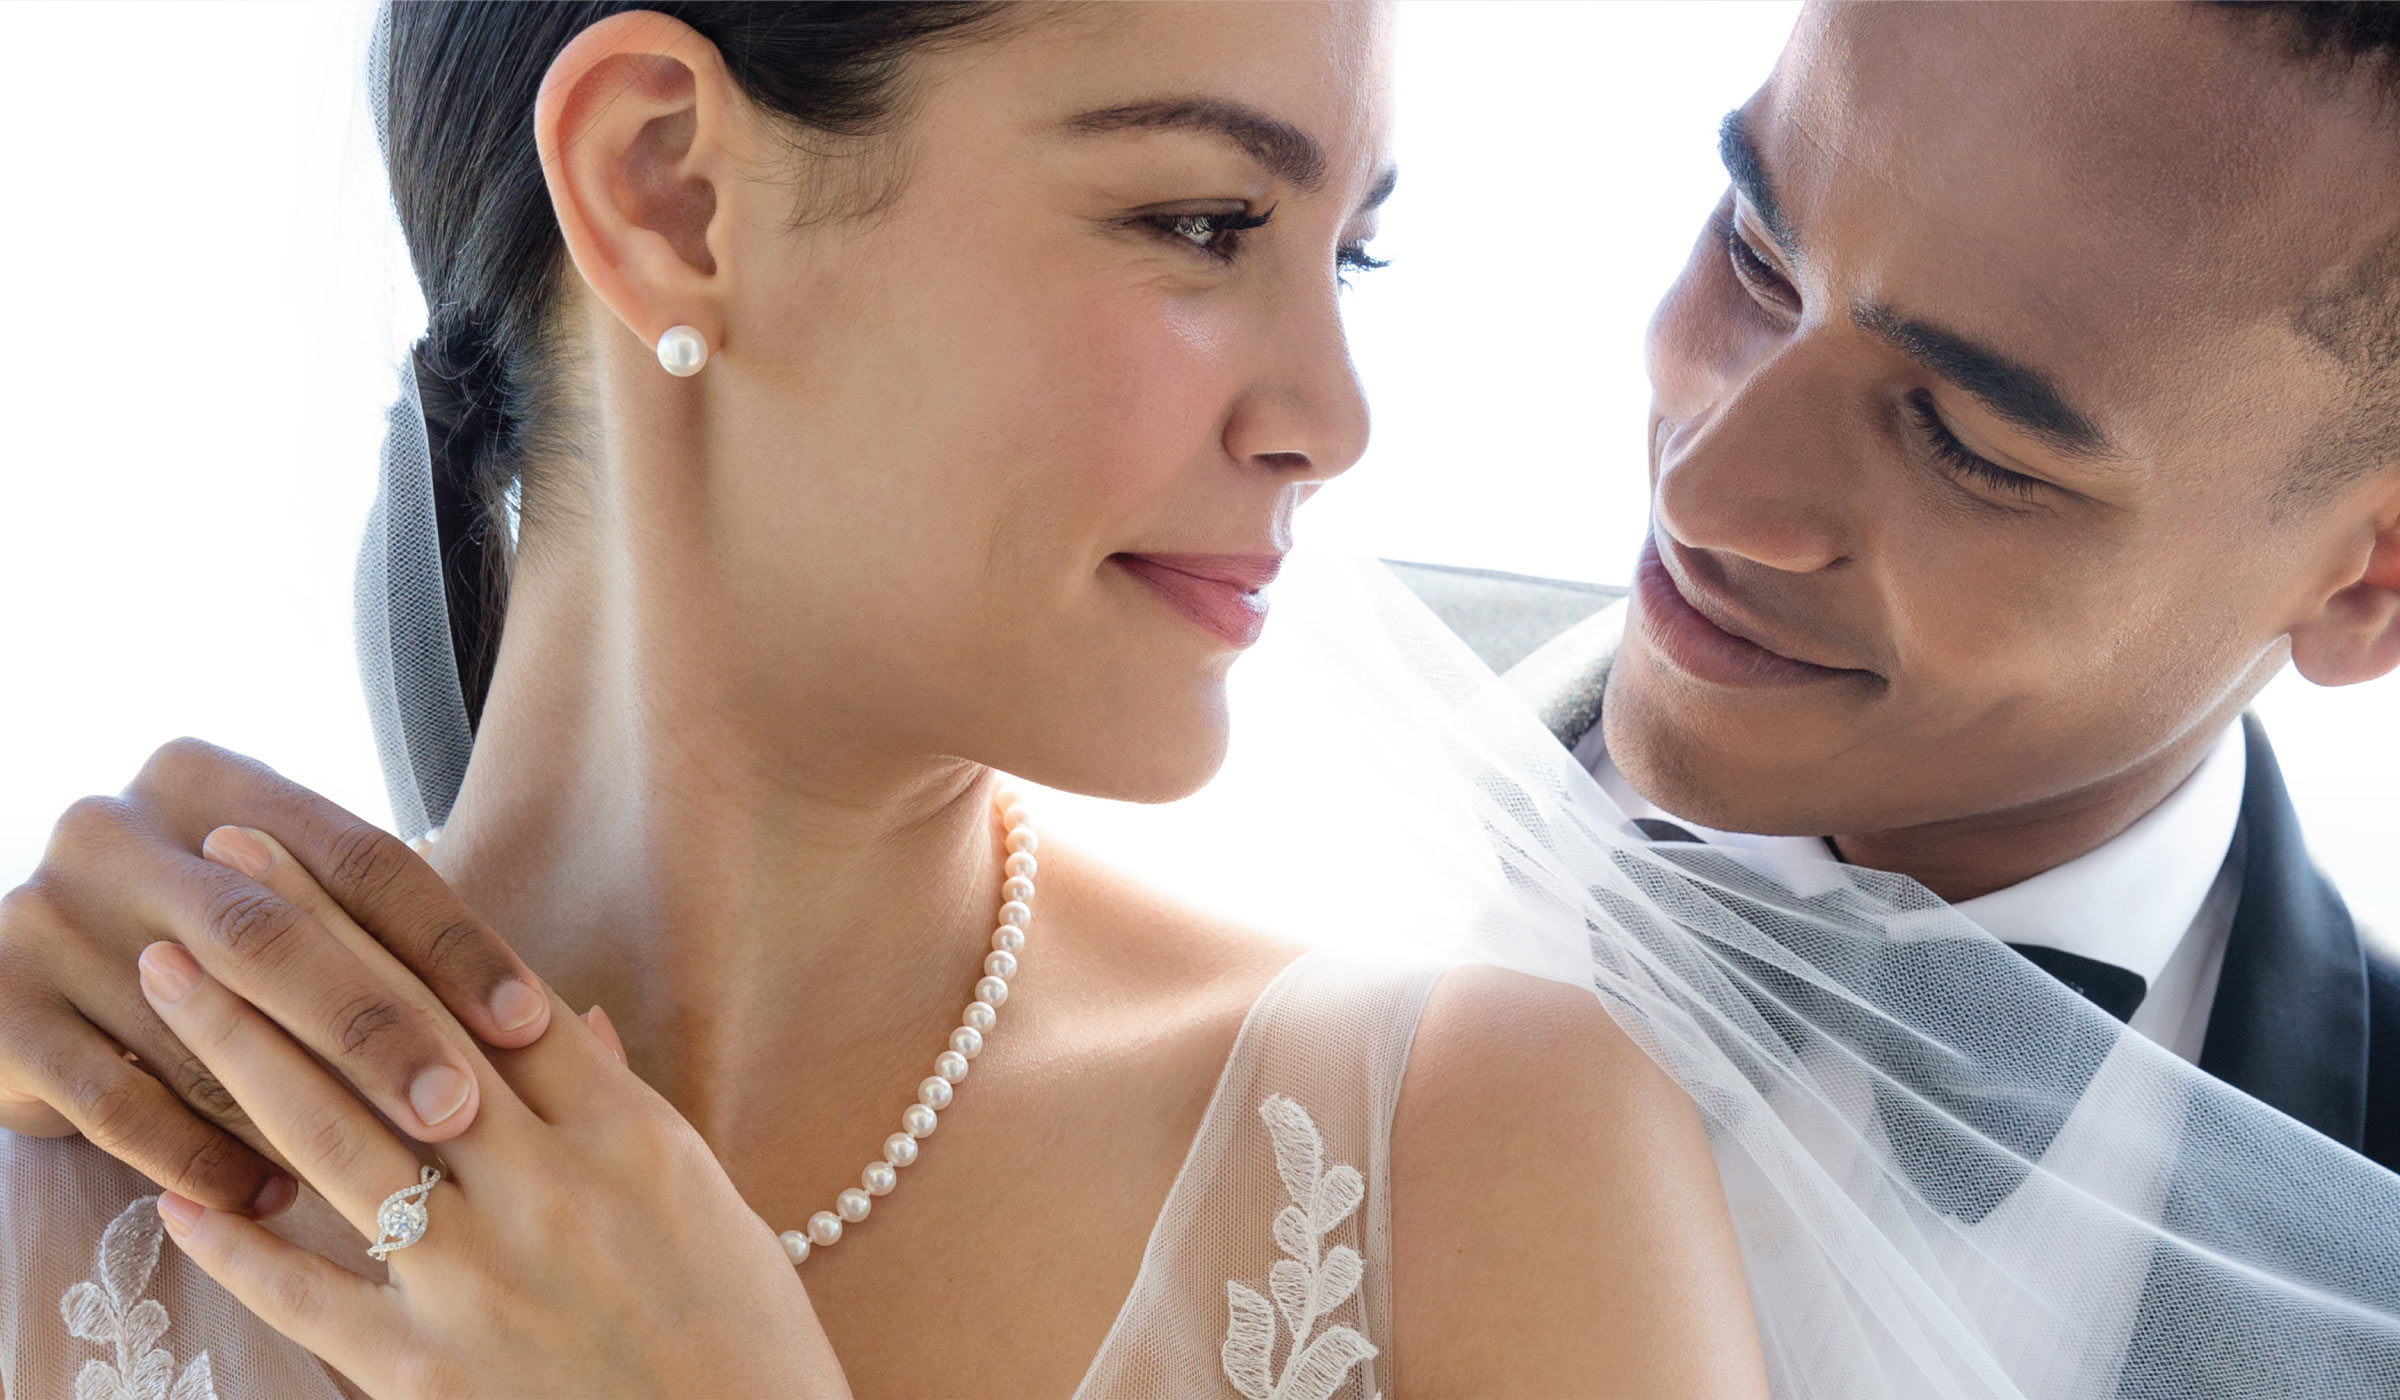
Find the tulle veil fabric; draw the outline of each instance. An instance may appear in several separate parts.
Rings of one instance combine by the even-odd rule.
[[[1267,641],[1236,670],[1234,755],[1210,790],[1166,809],[1068,801],[1050,818],[1194,897],[1317,941],[1490,962],[1590,988],[1614,1019],[1691,1094],[1707,1122],[1742,1249],[1775,1393],[1795,1397],[2387,1396],[2400,1393],[2400,1178],[2141,1038],[2024,960],[1910,879],[1851,867],[1644,839],[1523,704],[1374,559],[1303,548],[1278,589]]]
[[[1250,920],[1363,954],[1478,959],[1586,988],[1692,1096],[1712,1134],[1777,1395],[1789,1397],[2363,1397],[2400,1395],[2400,1179],[2132,1034],[1907,879],[1828,863],[1784,867],[1754,853],[1648,843],[1514,695],[1373,559],[1320,541],[1302,548],[1277,586],[1266,641],[1235,670],[1232,757],[1216,782],[1187,802],[1143,809],[1053,795],[1047,820],[1162,884]],[[413,375],[404,371],[357,579],[359,657],[400,834],[414,836],[446,815],[471,750],[436,555],[430,464]],[[380,67],[368,87],[380,120]]]

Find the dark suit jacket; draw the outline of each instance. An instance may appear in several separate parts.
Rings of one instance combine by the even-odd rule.
[[[2390,1169],[2400,1172],[2400,967],[2366,944],[2338,892],[2308,859],[2299,823],[2263,729],[2254,716],[2244,716],[2248,763],[2242,813],[2247,838],[2242,888],[2199,1067]],[[1622,591],[1493,572],[1396,563],[1393,570],[1526,698],[1560,742],[1571,747],[1599,721],[1607,673],[1623,629]]]

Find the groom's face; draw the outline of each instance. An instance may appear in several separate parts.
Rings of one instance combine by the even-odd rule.
[[[1847,835],[2032,815],[2144,782],[2163,791],[2307,637],[2370,604],[2359,581],[2389,570],[2400,505],[2400,407],[2373,408],[2370,370],[2400,349],[2400,108],[2366,72],[2349,78],[2290,58],[2271,32],[2195,6],[1861,6],[1812,7],[1766,85],[1726,127],[1731,186],[1651,327],[1653,541],[1606,709],[1611,755],[1646,795],[1707,824],[1752,831]],[[2359,635],[2321,679],[2354,680],[2391,664]]]

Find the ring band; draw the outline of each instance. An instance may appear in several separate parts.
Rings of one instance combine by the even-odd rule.
[[[428,1213],[424,1201],[431,1188],[443,1179],[443,1172],[434,1165],[423,1165],[419,1183],[391,1194],[379,1206],[376,1219],[382,1237],[366,1251],[374,1260],[381,1261],[390,1253],[416,1243],[424,1236],[428,1223]]]

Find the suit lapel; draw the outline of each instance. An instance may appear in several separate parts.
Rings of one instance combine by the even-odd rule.
[[[1551,639],[1503,673],[1502,681],[1532,708],[1548,730],[1570,751],[1599,722],[1607,680],[1627,624],[1628,604],[1622,598]]]
[[[2297,818],[2262,728],[2254,717],[2244,716],[2248,758],[2243,813],[2248,847],[2242,888],[2199,1067],[2355,1150],[2363,1145],[2369,1048],[2368,982],[2363,950],[2347,907],[2307,857]]]

